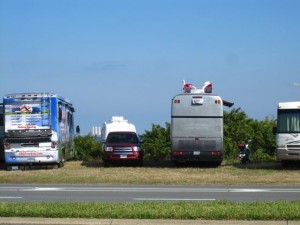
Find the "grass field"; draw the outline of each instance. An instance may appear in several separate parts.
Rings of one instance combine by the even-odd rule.
[[[300,185],[299,168],[282,169],[279,163],[275,162],[259,162],[242,165],[238,163],[223,163],[221,167],[215,168],[194,166],[182,167],[175,167],[169,162],[151,163],[147,161],[143,167],[121,166],[115,166],[107,168],[103,167],[101,162],[89,162],[72,161],[65,163],[65,167],[57,169],[31,169],[12,171],[0,170],[0,183],[10,184],[137,184],[166,185]]]
[[[300,220],[300,201],[288,202],[279,201],[281,202],[239,203],[235,203],[222,201],[220,202],[168,202],[164,203],[160,202],[126,203],[0,203],[0,215],[6,217],[37,217],[60,218],[103,218],[126,219],[194,219],[221,220]]]

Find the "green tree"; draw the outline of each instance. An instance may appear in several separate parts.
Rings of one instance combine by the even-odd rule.
[[[76,152],[76,159],[78,160],[82,160],[87,161],[96,159],[100,157],[101,153],[101,143],[97,142],[93,136],[89,135],[85,136],[78,136],[74,139]]]
[[[239,143],[244,143],[251,139],[253,135],[252,131],[251,126],[252,121],[247,117],[246,113],[239,108],[235,109],[235,108],[228,112],[224,111],[224,154],[226,158],[228,158],[232,159],[237,157],[238,155],[238,148],[237,148]]]
[[[273,133],[273,128],[276,124],[276,120],[272,120],[267,117],[262,121],[255,120],[247,116],[245,112],[240,109],[242,108],[235,108],[228,112],[224,112],[224,150],[225,158],[230,159],[234,159],[238,157],[238,149],[237,147],[239,143],[247,143],[250,139],[251,141],[249,145],[251,151],[252,159],[266,159],[274,156],[274,151],[276,146],[275,137]]]
[[[168,156],[170,155],[170,148],[171,144],[170,139],[170,123],[166,123],[166,128],[163,127],[159,125],[152,124],[152,130],[150,131],[144,131],[146,132],[140,136],[144,139],[143,148],[145,151],[145,159],[148,159],[156,161],[164,159]]]

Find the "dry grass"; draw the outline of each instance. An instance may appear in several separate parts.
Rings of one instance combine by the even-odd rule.
[[[216,168],[189,166],[191,167],[174,167],[168,162],[164,162],[157,164],[146,163],[144,167],[118,166],[104,168],[101,162],[95,162],[83,163],[78,161],[66,162],[65,168],[55,169],[41,169],[10,171],[0,170],[0,183],[23,184],[107,184],[131,184],[176,185],[300,185],[300,178],[298,168],[282,169],[279,164],[275,162],[257,163],[253,163],[243,166],[239,164],[228,164],[224,163],[221,167]]]

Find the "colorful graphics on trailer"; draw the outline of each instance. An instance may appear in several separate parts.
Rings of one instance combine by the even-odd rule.
[[[68,100],[55,94],[49,93],[17,93],[5,95],[3,99],[4,115],[4,148],[5,162],[8,166],[24,164],[57,164],[62,167],[65,161],[75,156],[73,141],[74,131],[74,116],[73,118],[74,109],[72,103]]]

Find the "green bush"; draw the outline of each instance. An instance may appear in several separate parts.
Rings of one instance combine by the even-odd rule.
[[[93,136],[89,135],[85,136],[78,136],[74,139],[76,152],[76,156],[75,159],[77,160],[81,160],[88,161],[100,158],[101,152],[101,143],[97,142],[95,138]]]
[[[144,158],[147,160],[159,161],[164,159],[170,155],[171,148],[170,135],[170,123],[166,123],[166,128],[162,127],[159,125],[152,124],[152,130],[150,131],[145,131],[145,133],[140,136],[144,139],[143,148],[145,150],[145,154]]]
[[[273,155],[269,155],[264,149],[260,148],[256,150],[251,152],[251,159],[255,161],[265,161],[274,160],[275,158],[275,156]]]
[[[251,151],[254,155],[253,160],[264,158],[274,158],[275,151],[276,147],[275,135],[273,133],[273,127],[276,126],[276,120],[266,117],[263,121],[259,121],[248,117],[245,112],[239,108],[233,109],[229,112],[224,111],[224,154],[226,159],[238,159],[238,144],[243,143],[247,144],[250,139],[251,141],[249,147]]]

